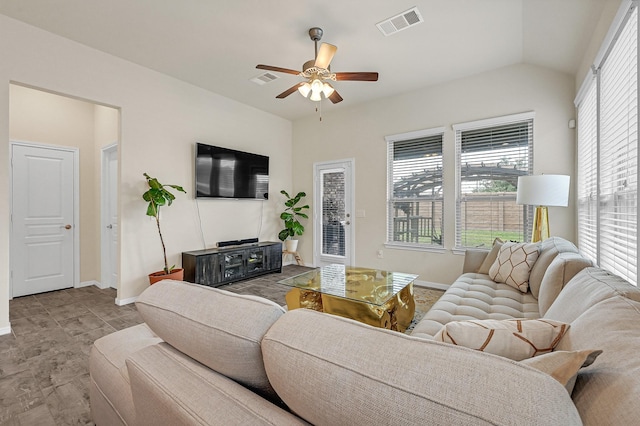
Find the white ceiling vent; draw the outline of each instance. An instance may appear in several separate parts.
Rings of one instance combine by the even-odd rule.
[[[269,83],[277,79],[279,79],[279,77],[269,72],[266,72],[262,74],[255,77],[249,80],[257,84],[262,85]]]
[[[379,30],[386,36],[391,35],[415,25],[424,22],[424,21],[416,6],[415,7],[376,24]]]

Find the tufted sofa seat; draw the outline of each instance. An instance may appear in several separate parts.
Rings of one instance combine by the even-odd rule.
[[[577,248],[570,242],[559,237],[553,237],[541,243],[540,254],[531,271],[529,283],[530,289],[525,294],[510,285],[495,282],[486,274],[477,272],[490,252],[477,250],[467,250],[462,276],[457,279],[417,325],[411,335],[427,338],[431,338],[436,335],[443,325],[453,321],[494,319],[498,320],[519,318],[534,319],[542,317],[567,282],[582,269],[592,265],[591,261],[580,255]]]

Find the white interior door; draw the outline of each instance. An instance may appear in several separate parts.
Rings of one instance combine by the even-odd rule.
[[[12,296],[15,297],[72,287],[74,286],[75,258],[74,250],[76,226],[75,221],[75,176],[77,158],[76,151],[62,149],[12,143],[12,219],[11,253]]]
[[[118,164],[117,145],[114,144],[102,149],[102,174],[101,195],[102,199],[101,216],[102,231],[101,236],[102,241],[101,248],[101,287],[108,287],[117,288],[118,278],[118,168]]]
[[[335,162],[318,163],[314,165],[314,178],[315,182],[314,199],[314,249],[316,266],[323,266],[329,264],[336,264],[353,265],[355,261],[354,256],[354,249],[353,198],[353,182],[354,160],[342,160]]]

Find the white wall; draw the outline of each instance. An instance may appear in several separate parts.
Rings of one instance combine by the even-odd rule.
[[[355,157],[355,208],[366,212],[364,218],[352,218],[356,229],[356,264],[419,274],[419,280],[449,284],[461,273],[463,257],[452,253],[450,249],[454,246],[455,202],[455,150],[453,124],[535,110],[534,131],[534,173],[554,173],[574,175],[574,131],[568,128],[568,121],[574,117],[573,100],[575,93],[573,76],[523,64],[511,66],[471,77],[373,102],[332,113],[330,105],[324,106],[322,122],[316,116],[294,121],[294,188],[294,192],[304,190],[309,194],[313,194],[312,167],[315,162]],[[446,126],[444,138],[445,253],[424,252],[385,248],[386,228],[386,149],[385,136],[441,126]],[[574,225],[575,209],[572,201],[568,208],[550,208],[551,233],[574,241],[575,234]],[[301,238],[299,250],[308,264],[313,257],[312,237],[314,224],[309,219],[305,235]],[[384,259],[378,259],[375,252],[384,249]],[[312,202],[314,196],[310,195],[307,201]]]
[[[267,202],[200,202],[200,212],[206,244],[211,245],[217,240],[255,236],[259,229],[261,240],[274,240],[279,226],[277,200],[274,200],[277,189],[291,186],[291,154],[292,126],[290,122],[177,80],[0,15],[0,164],[8,165],[0,169],[0,221],[0,331],[7,331],[9,290],[9,175],[9,86],[11,81],[119,108],[121,112],[120,143],[120,166],[121,244],[119,300],[131,300],[148,286],[147,273],[161,269],[162,255],[155,224],[145,216],[145,206],[140,197],[145,187],[143,172],[156,176],[163,182],[183,185],[189,195],[179,195],[175,204],[163,212],[162,217],[170,262],[180,264],[180,252],[202,248],[197,210],[193,195],[193,144],[198,141],[269,155],[271,172],[271,200]],[[264,215],[262,227],[256,222]]]

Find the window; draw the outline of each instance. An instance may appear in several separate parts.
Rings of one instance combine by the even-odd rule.
[[[519,176],[532,174],[533,163],[533,113],[527,113],[454,125],[456,140],[457,195],[456,210],[456,248],[461,249],[472,247],[490,247],[496,237],[506,240],[527,241],[530,237],[529,220],[531,216],[531,207],[516,204],[517,180]]]
[[[434,129],[385,137],[388,147],[388,198],[387,243],[415,247],[443,247],[443,188],[442,181],[443,157],[442,152],[443,128]]]
[[[578,244],[581,251],[602,267],[633,283],[637,283],[637,243],[638,123],[637,26],[638,14],[635,2],[623,2],[621,9],[627,13],[620,14],[609,34],[613,34],[601,49],[594,66],[594,76],[587,80],[576,101],[578,112]]]

